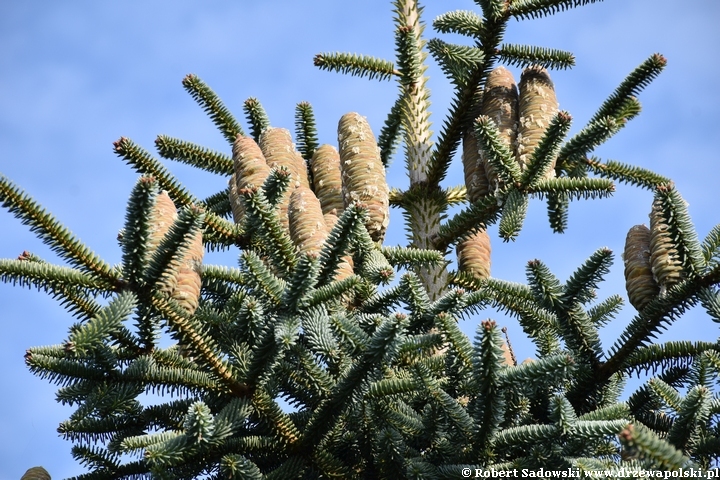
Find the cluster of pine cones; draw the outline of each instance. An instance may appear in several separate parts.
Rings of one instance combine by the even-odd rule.
[[[261,135],[257,144],[252,138],[239,135],[233,146],[234,174],[229,181],[229,194],[234,221],[240,224],[244,219],[245,206],[241,193],[246,188],[261,187],[270,174],[271,169],[284,168],[291,174],[291,183],[277,207],[278,217],[300,253],[313,254],[319,253],[331,230],[346,207],[354,203],[362,204],[369,212],[365,224],[372,239],[380,244],[383,240],[389,221],[389,190],[378,146],[367,120],[357,113],[348,113],[340,119],[338,127],[339,150],[328,144],[320,146],[314,153],[310,163],[312,175],[312,186],[309,179],[305,160],[295,148],[288,130],[280,128],[267,128]],[[346,257],[336,278],[345,278],[353,273],[352,258]]]
[[[486,116],[494,121],[502,139],[515,157],[521,171],[525,169],[551,121],[558,111],[558,105],[553,84],[546,69],[538,66],[531,66],[523,71],[518,89],[511,72],[503,67],[496,68],[489,74],[484,91],[479,92],[473,117]],[[462,156],[468,201],[474,203],[500,187],[497,173],[488,160],[488,156],[479,145],[474,132],[470,130],[464,135]],[[480,229],[459,242],[457,246],[458,268],[478,279],[488,278],[490,274],[490,239],[485,229]],[[546,171],[545,178],[553,178],[555,174],[554,163]]]
[[[653,298],[664,295],[669,288],[676,284],[684,278],[684,271],[680,255],[669,232],[669,226],[662,213],[659,200],[657,196],[653,203],[650,215],[650,228],[643,224],[633,226],[627,234],[623,258],[626,283],[626,289],[630,302],[638,311],[642,311]]]

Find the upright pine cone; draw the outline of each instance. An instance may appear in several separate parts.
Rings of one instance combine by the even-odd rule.
[[[204,249],[202,241],[202,230],[198,230],[194,235],[190,246],[183,256],[176,279],[175,287],[172,292],[171,297],[178,302],[189,315],[192,315],[198,307],[201,287],[201,267],[204,254]]]
[[[345,208],[356,202],[363,204],[368,210],[368,216],[365,225],[372,239],[376,242],[382,242],[389,222],[389,191],[385,175],[385,170],[375,138],[366,119],[357,113],[352,112],[341,116],[338,127],[338,139],[341,164],[343,196]]]
[[[287,129],[270,127],[264,130],[261,135],[259,141],[260,147],[269,167],[276,169],[280,167],[284,167],[291,173],[291,182],[277,206],[279,220],[286,230],[289,230],[288,209],[291,194],[298,185],[302,185],[309,188],[309,184],[305,162],[300,153],[295,150],[290,133]]]
[[[650,260],[652,271],[655,281],[660,288],[660,294],[663,295],[667,289],[674,285],[683,279],[683,265],[678,251],[670,235],[669,227],[662,213],[660,200],[657,196],[652,205],[650,216]]]
[[[626,289],[630,303],[639,311],[643,310],[648,303],[659,294],[659,288],[653,277],[650,258],[651,231],[646,225],[636,225],[631,228],[627,234],[623,256],[624,262],[624,272],[626,283]]]
[[[177,210],[175,204],[169,196],[167,191],[163,190],[156,196],[155,201],[150,214],[150,235],[148,241],[148,255],[150,256],[155,252],[177,217]]]
[[[501,137],[512,151],[515,151],[518,123],[518,91],[515,81],[511,72],[503,67],[498,67],[489,74],[486,84],[480,114],[487,116],[494,121]],[[479,157],[484,167],[488,182],[488,186],[491,191],[498,187],[497,173],[487,159],[487,155],[480,150]]]
[[[485,279],[490,277],[491,255],[491,250],[490,237],[485,229],[481,229],[459,242],[456,248],[457,258],[459,270],[470,274],[477,279]]]
[[[314,152],[311,163],[314,190],[320,202],[324,214],[335,212],[335,215],[341,215],[344,209],[342,189],[342,177],[340,165],[340,157],[336,148],[330,145],[326,144],[321,146]]]
[[[296,150],[290,133],[288,129],[271,127],[264,130],[261,135],[259,141],[260,148],[270,168],[277,168],[284,165],[291,173],[293,181],[290,186],[288,196],[292,193],[292,189],[298,184],[310,188],[307,172],[307,167],[304,159],[300,153]]]
[[[467,198],[472,204],[489,193],[489,185],[487,175],[484,164],[481,157],[477,139],[473,129],[474,122],[463,135],[462,154],[462,159],[464,170],[465,183],[467,192]],[[478,90],[474,97],[474,105],[471,112],[471,116],[473,120],[479,116],[482,103],[482,98],[483,94],[482,90]]]
[[[236,193],[240,190],[252,186],[261,187],[269,175],[270,169],[258,145],[252,138],[238,135],[233,145],[233,153],[234,173],[230,180],[234,183],[234,190],[231,184],[229,194],[234,220],[236,223],[240,223],[244,217],[245,208],[242,197]]]
[[[533,66],[525,69],[522,74],[519,89],[519,125],[517,139],[517,159],[521,170],[525,169],[551,121],[558,111],[558,102],[555,95],[554,86],[546,69],[538,66]],[[546,178],[555,177],[554,164],[546,172]]]
[[[47,471],[47,470],[40,466],[29,468],[21,478],[21,480],[51,480],[51,477]]]
[[[202,241],[202,231],[198,230],[193,238],[189,249],[183,256],[178,267],[176,277],[163,279],[160,289],[168,293],[192,316],[197,307],[200,294],[201,281],[200,276],[200,268],[204,252]],[[166,191],[162,191],[157,196],[150,215],[151,227],[148,241],[149,255],[154,253],[177,217],[177,209]]]
[[[290,236],[300,252],[305,253],[319,253],[328,235],[328,230],[323,215],[320,203],[311,189],[304,186],[298,186],[291,194],[288,211]]]

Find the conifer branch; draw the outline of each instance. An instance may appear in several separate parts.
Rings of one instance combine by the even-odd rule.
[[[533,194],[542,199],[547,195],[556,194],[561,194],[569,200],[576,199],[589,199],[604,198],[612,195],[615,190],[614,184],[610,180],[594,178],[581,178],[561,177],[539,181],[534,188],[529,188],[529,193]]]
[[[397,146],[399,140],[403,118],[402,110],[405,102],[405,95],[403,91],[399,96],[391,108],[389,113],[381,130],[377,140],[380,151],[381,161],[386,168],[389,166],[390,160]]]
[[[630,424],[619,434],[619,439],[621,443],[627,450],[629,455],[642,459],[648,467],[660,470],[676,470],[680,468],[686,468],[692,465],[687,457],[681,452],[649,430],[637,424]]]
[[[562,70],[571,68],[575,66],[575,60],[574,55],[570,52],[555,49],[532,46],[508,44],[500,45],[497,53],[500,60],[504,61],[506,64],[523,68],[535,65],[548,69]]]
[[[433,26],[439,33],[458,33],[473,38],[478,39],[482,37],[484,33],[484,23],[482,17],[471,11],[456,10],[442,14],[435,18],[433,22]]]
[[[15,285],[33,287],[46,292],[56,299],[74,316],[91,318],[101,309],[101,305],[92,297],[99,293],[110,291],[108,287],[101,282],[95,277],[91,277],[77,270],[50,264],[26,251],[16,260],[0,259],[0,281]]]
[[[519,19],[534,18],[538,18],[552,15],[565,10],[595,3],[603,0],[513,0],[510,4],[508,10],[508,14]]]
[[[625,78],[621,84],[616,89],[603,103],[599,109],[589,121],[588,125],[601,121],[604,118],[611,117],[617,119],[623,118],[623,109],[627,104],[628,99],[636,96],[656,78],[660,74],[667,64],[667,60],[661,54],[653,54]]]
[[[230,366],[222,359],[216,355],[217,350],[212,339],[206,337],[181,308],[171,304],[158,293],[151,296],[151,305],[160,311],[170,327],[199,358],[225,385],[235,395],[245,397],[252,394],[252,388],[240,382],[236,378]]]
[[[513,185],[519,183],[522,175],[514,155],[507,143],[502,139],[495,123],[489,116],[482,115],[475,119],[474,126],[474,131],[479,144],[486,153],[488,162],[497,173],[499,180],[506,185]]]
[[[315,116],[311,103],[303,101],[296,105],[295,114],[295,133],[297,148],[307,162],[311,161],[313,155],[319,146],[318,134],[316,124]],[[310,184],[314,179],[310,178]],[[312,171],[308,170],[310,175]]]
[[[521,184],[533,187],[541,180],[547,177],[548,171],[552,169],[561,147],[561,143],[571,126],[572,117],[566,112],[560,111],[551,121],[540,142],[531,155],[530,160],[527,165],[522,177]]]
[[[367,77],[371,80],[376,78],[379,80],[388,80],[400,73],[395,68],[393,62],[376,58],[370,56],[344,53],[321,53],[314,56],[314,65],[322,70],[335,71],[345,74],[361,77]]]
[[[161,157],[171,160],[176,160],[189,165],[214,173],[221,175],[231,175],[233,171],[232,159],[226,155],[210,150],[206,148],[187,141],[162,135],[158,135],[155,141],[155,145]]]
[[[238,135],[244,135],[243,130],[235,119],[219,98],[200,78],[193,74],[189,74],[183,80],[183,86],[193,98],[203,109],[207,113],[231,146]]]
[[[654,190],[657,186],[670,183],[669,179],[644,168],[628,165],[611,160],[603,163],[595,157],[586,157],[582,161],[586,165],[595,173],[603,177],[610,178],[617,181],[628,183],[644,188]]]
[[[72,265],[89,274],[97,277],[108,283],[118,285],[120,280],[118,272],[100,258],[79,240],[75,238],[73,234],[40,206],[28,195],[17,187],[4,175],[0,174],[0,200],[5,208],[25,225],[56,253]]]
[[[501,238],[505,241],[515,240],[519,234],[524,222],[526,216],[529,203],[528,196],[516,189],[511,189],[507,196],[503,207],[499,225],[499,233]]]
[[[231,206],[229,196],[229,188],[218,192],[202,200],[200,203],[207,212],[216,215],[222,219],[231,215]]]
[[[119,156],[139,173],[154,178],[162,190],[167,190],[171,198],[180,206],[199,203],[180,183],[172,174],[145,150],[137,145],[126,137],[122,137],[113,144],[115,153]]]
[[[483,51],[476,47],[452,44],[443,41],[439,39],[432,39],[427,42],[428,49],[452,83],[461,86],[465,84],[467,80],[466,76],[468,71],[470,71],[484,60]]]
[[[251,135],[255,142],[259,142],[261,134],[271,125],[268,115],[262,105],[257,98],[251,97],[244,101],[243,108],[248,122],[250,126]]]

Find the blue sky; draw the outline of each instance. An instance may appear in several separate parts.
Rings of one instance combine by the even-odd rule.
[[[262,101],[273,125],[293,129],[294,104],[306,100],[315,107],[321,143],[334,143],[337,120],[349,110],[364,114],[377,134],[397,91],[394,84],[325,73],[312,66],[312,57],[318,52],[345,51],[392,58],[393,42],[390,2],[374,0],[364,2],[222,1],[200,3],[187,1],[53,2],[0,2],[0,172],[21,186],[102,257],[115,264],[121,259],[116,236],[123,223],[126,199],[138,176],[112,153],[112,142],[123,135],[152,151],[158,133],[181,138],[227,153],[230,147],[180,84],[185,74],[196,73],[217,92],[239,120],[243,120],[242,102],[252,95]],[[667,70],[640,96],[644,112],[596,153],[601,157],[647,167],[673,179],[686,200],[701,239],[718,221],[720,163],[715,150],[720,133],[717,48],[720,44],[720,4],[715,0],[610,0],[545,19],[510,23],[506,42],[561,48],[576,53],[576,68],[552,74],[561,108],[573,114],[575,133],[630,71],[655,51],[668,58]],[[57,480],[83,472],[70,456],[70,443],[59,439],[55,428],[72,412],[54,401],[55,386],[28,373],[22,358],[27,347],[61,343],[72,320],[57,303],[40,292],[0,284],[0,370],[6,393],[0,400],[0,480],[18,478],[30,466],[43,464]],[[597,248],[607,246],[617,253],[614,268],[599,292],[600,298],[616,293],[624,295],[621,253],[628,228],[647,221],[652,194],[620,184],[612,199],[575,202],[570,209],[570,230],[563,237],[550,233],[543,203],[532,201],[526,226],[517,242],[505,245],[494,235],[492,276],[523,283],[526,261],[540,257],[563,280]],[[56,256],[5,210],[0,211],[0,258],[14,258],[26,249],[57,263]],[[692,310],[661,338],[718,339],[718,328],[699,310]],[[439,131],[453,90],[435,66],[429,69],[434,131]],[[225,187],[224,180],[177,164],[167,166],[201,198]],[[462,324],[471,337],[479,320],[492,317],[508,327],[519,358],[533,357],[532,347],[516,323],[488,310]],[[427,34],[433,36],[430,23],[436,15],[453,9],[478,10],[471,0],[447,0],[426,6]],[[608,348],[634,313],[629,304],[601,336]],[[387,244],[405,244],[401,214],[393,210]],[[390,186],[406,186],[403,158],[397,156],[388,173]],[[462,167],[455,161],[446,184],[462,183]],[[205,262],[232,264],[237,255],[208,255]],[[449,41],[464,41],[460,37],[444,36]]]

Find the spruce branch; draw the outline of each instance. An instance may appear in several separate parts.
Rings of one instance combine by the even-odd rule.
[[[584,305],[595,298],[595,290],[599,288],[599,284],[610,271],[610,267],[613,262],[613,256],[612,251],[607,248],[601,248],[592,254],[571,276],[564,285],[561,301],[567,305],[576,302]]]
[[[644,168],[633,166],[610,160],[604,163],[595,157],[586,157],[581,161],[586,165],[595,173],[600,176],[610,178],[614,180],[631,184],[644,188],[654,190],[657,186],[670,183],[669,179]]]
[[[270,120],[265,110],[259,100],[253,96],[244,101],[243,107],[248,123],[249,123],[252,137],[256,142],[260,142],[260,137],[264,130],[270,127]]]
[[[486,153],[488,162],[497,173],[498,178],[503,184],[508,185],[518,184],[522,176],[520,169],[510,148],[501,136],[494,121],[489,116],[481,115],[475,119],[474,126],[474,131],[479,144]]]
[[[696,275],[704,271],[705,259],[694,226],[687,210],[687,203],[672,184],[667,185],[661,185],[656,188],[655,200],[664,219],[668,226],[668,233],[678,251],[680,261],[686,273]]]
[[[232,214],[229,196],[229,188],[220,191],[202,200],[200,204],[208,213],[216,214],[219,218],[224,219]]]
[[[566,193],[561,191],[559,192],[552,192],[547,194],[547,209],[550,226],[555,233],[564,233],[568,225],[568,211],[570,199],[569,195]]]
[[[550,174],[554,174],[554,172],[548,172],[552,169],[561,147],[561,143],[569,130],[571,125],[572,118],[568,112],[560,111],[552,120],[542,137],[539,144],[532,153],[529,161],[523,173],[521,183],[532,187]]]
[[[307,162],[311,161],[312,157],[319,146],[318,134],[316,124],[315,115],[312,106],[309,102],[304,101],[296,104],[295,115],[295,135],[297,148]],[[313,183],[313,179],[310,177],[310,183]]]
[[[79,240],[65,227],[39,205],[27,194],[17,187],[4,175],[0,174],[0,199],[4,207],[24,224],[58,255],[79,269],[110,284],[119,285],[120,279],[117,271],[100,258]]]
[[[532,46],[508,44],[500,45],[500,47],[497,52],[499,59],[509,65],[524,68],[536,65],[548,69],[561,70],[571,68],[575,66],[575,60],[574,55],[570,52],[555,49]]]
[[[619,439],[621,443],[632,457],[637,457],[643,460],[645,468],[653,468],[661,470],[676,470],[680,468],[687,468],[692,465],[687,457],[684,456],[682,452],[671,445],[646,428],[641,425],[635,424],[630,424],[619,435]]]
[[[322,53],[316,55],[313,59],[314,65],[322,70],[335,71],[345,74],[361,77],[367,77],[371,80],[376,78],[380,80],[388,80],[399,74],[394,65],[393,62],[376,58],[371,56],[343,53]]]
[[[393,105],[389,113],[381,130],[377,140],[380,151],[381,161],[386,168],[389,166],[390,160],[397,146],[400,136],[403,117],[402,111],[405,100],[405,94],[403,91]]]
[[[471,11],[456,10],[442,14],[435,18],[433,22],[433,26],[439,33],[458,33],[473,38],[478,39],[482,37],[484,33],[484,23],[482,17]]]
[[[428,41],[427,44],[428,49],[452,83],[461,86],[465,84],[467,80],[466,75],[474,67],[483,62],[484,58],[483,51],[476,47],[453,44],[451,44],[435,38]]]
[[[238,135],[244,135],[243,130],[232,115],[219,98],[200,78],[193,74],[189,74],[182,81],[183,86],[193,98],[203,109],[210,117],[213,122],[218,128],[227,141],[232,145]]]
[[[588,125],[602,120],[603,118],[610,117],[618,119],[623,118],[628,114],[622,111],[628,105],[627,101],[638,95],[645,88],[660,74],[667,64],[667,60],[661,54],[653,54],[627,76],[611,95],[605,100],[599,109],[589,121]]]
[[[96,278],[74,269],[50,264],[26,251],[16,260],[0,259],[0,281],[15,285],[33,287],[48,293],[54,298],[58,299],[63,307],[74,316],[92,318],[102,307],[93,297],[101,292],[106,293],[111,290]]]
[[[703,352],[710,351],[719,351],[720,349],[716,343],[701,341],[696,342],[684,341],[674,341],[661,344],[653,344],[638,348],[626,361],[623,370],[629,374],[652,371],[654,373],[660,368],[664,370],[668,370],[674,368],[689,368]]]
[[[214,173],[221,175],[231,175],[233,171],[232,159],[226,155],[208,149],[190,142],[175,138],[159,134],[155,141],[155,145],[160,156],[170,160],[176,160],[189,165]]]
[[[603,0],[513,0],[508,7],[508,14],[519,19],[534,18],[538,18],[552,15],[565,10],[595,3]]]
[[[482,9],[484,16],[488,21],[492,22],[496,22],[503,18],[507,12],[508,4],[510,2],[506,2],[503,0],[474,0]]]
[[[252,394],[252,388],[240,382],[236,379],[231,367],[221,358],[216,355],[218,351],[215,347],[215,342],[204,334],[187,315],[183,309],[170,303],[160,293],[155,293],[151,298],[151,304],[163,315],[172,331],[176,333],[198,358],[203,363],[221,380],[229,391],[240,397],[245,397]]]
[[[593,178],[581,178],[561,177],[552,179],[538,181],[534,188],[529,188],[529,193],[534,195],[542,199],[546,196],[562,194],[567,200],[578,199],[589,199],[604,198],[612,195],[615,190],[614,184],[610,180]]]
[[[519,234],[524,222],[526,216],[529,203],[528,196],[516,189],[512,189],[508,194],[504,203],[499,224],[499,233],[501,238],[505,241],[515,240]]]
[[[625,125],[625,119],[616,119],[612,117],[603,117],[596,121],[590,123],[583,129],[570,139],[563,145],[558,153],[558,159],[556,168],[571,168],[573,163],[580,161],[598,146],[605,142]]]
[[[139,173],[153,178],[157,181],[160,188],[167,191],[175,202],[180,206],[199,203],[180,183],[172,174],[145,150],[126,137],[122,137],[113,144],[115,153],[119,156]]]

